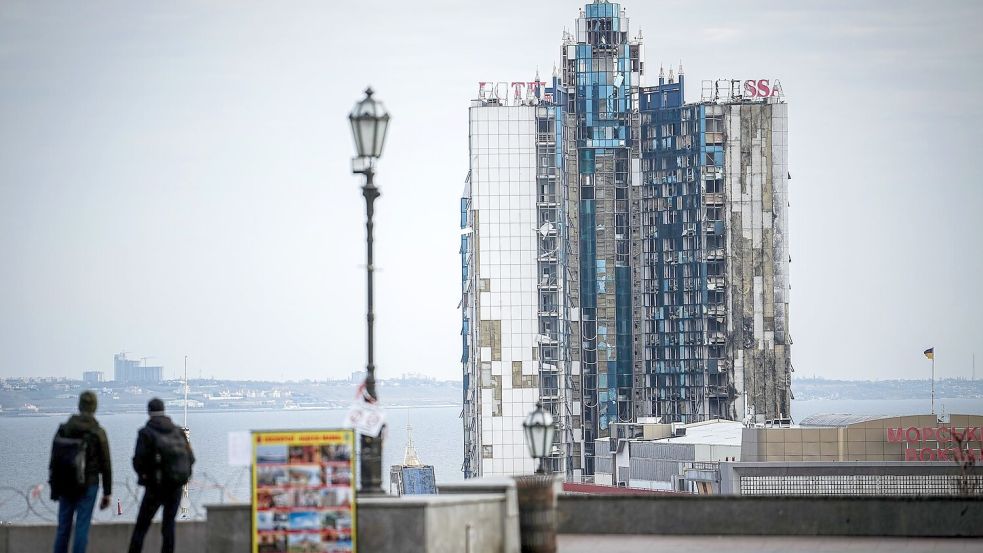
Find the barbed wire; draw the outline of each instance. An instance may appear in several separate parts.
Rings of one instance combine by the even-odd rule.
[[[250,471],[249,467],[241,467],[235,473],[228,475],[224,482],[206,472],[197,473],[187,485],[178,516],[179,520],[202,520],[206,517],[205,503],[224,503],[249,502],[248,484]],[[23,490],[9,485],[0,486],[0,524],[20,522],[46,522],[53,523],[57,522],[58,502],[50,500],[50,486],[46,483],[36,483]],[[122,519],[135,520],[142,497],[140,487],[132,476],[121,480],[114,480],[115,488],[110,507],[104,511],[95,509],[92,522],[110,522]]]

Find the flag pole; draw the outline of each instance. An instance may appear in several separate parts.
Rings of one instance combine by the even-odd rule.
[[[935,415],[935,409],[934,405],[935,401],[935,388],[934,384],[935,370],[935,361],[934,352],[933,350],[932,361],[932,378],[931,383],[932,405],[932,414]]]

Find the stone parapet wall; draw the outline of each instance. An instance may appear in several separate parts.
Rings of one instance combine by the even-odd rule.
[[[741,497],[729,496],[609,496],[564,494],[559,499],[559,534],[749,535],[922,537],[983,537],[983,496],[953,498],[931,497],[858,497],[824,496]]]

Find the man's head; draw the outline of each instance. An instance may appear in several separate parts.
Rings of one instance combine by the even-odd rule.
[[[94,392],[87,390],[81,393],[79,397],[78,410],[79,408],[80,413],[87,414],[95,414],[97,407],[97,397]]]
[[[164,415],[165,410],[165,406],[162,400],[158,398],[152,398],[148,403],[148,416],[157,416]]]

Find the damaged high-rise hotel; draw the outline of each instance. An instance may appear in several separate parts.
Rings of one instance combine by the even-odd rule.
[[[584,7],[573,31],[564,35],[560,62],[549,82],[482,82],[469,110],[470,168],[461,205],[461,227],[465,476],[526,473],[536,468],[524,445],[521,422],[539,400],[552,413],[558,428],[546,466],[572,480],[589,479],[595,468],[595,440],[611,436],[613,424],[657,417],[663,422],[693,422],[711,418],[788,417],[791,396],[788,306],[786,107],[780,83],[772,79],[702,81],[700,102],[686,103],[684,70],[659,72],[657,85],[645,86],[641,36],[631,37],[625,12],[617,3],[595,2]]]

